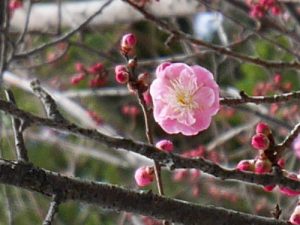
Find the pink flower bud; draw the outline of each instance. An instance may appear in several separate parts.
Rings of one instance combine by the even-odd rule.
[[[190,176],[190,181],[192,182],[196,182],[200,176],[201,175],[201,171],[196,169],[191,169],[189,170]]]
[[[285,160],[282,158],[280,158],[277,162],[278,165],[282,170],[285,166]]]
[[[139,108],[135,106],[125,105],[124,105],[121,110],[123,111],[121,112],[125,115],[133,117],[136,117],[140,112]]]
[[[88,68],[88,72],[92,74],[96,75],[102,72],[102,71],[104,67],[102,63],[97,63],[93,65]]]
[[[165,62],[161,64],[157,67],[156,72],[156,74],[162,73],[164,69],[165,69],[169,66],[173,64],[169,62]]]
[[[293,224],[294,225],[300,225],[300,205],[297,205],[290,217],[289,220],[289,222]]]
[[[81,73],[86,71],[84,70],[86,70],[84,65],[81,63],[77,62],[77,64],[76,62],[74,66],[76,71],[76,72]]]
[[[282,78],[281,74],[276,73],[275,75],[274,73],[274,77],[273,80],[275,85],[280,85],[281,81],[282,83]]]
[[[23,5],[22,1],[18,0],[10,0],[9,3],[9,7],[8,5],[9,10],[13,11],[23,6]]]
[[[289,187],[280,186],[279,188],[281,193],[287,196],[295,196],[300,194],[300,191],[293,190],[288,188]],[[285,173],[286,177],[287,177],[293,180],[299,181],[299,180],[296,174],[295,173],[291,173],[284,171],[286,174]]]
[[[271,172],[272,168],[272,164],[269,159],[264,159],[260,158],[255,161],[255,170],[254,170],[256,174],[262,174],[266,173]]]
[[[282,13],[282,9],[278,6],[276,5],[272,7],[271,10],[272,14],[275,15],[280,15]]]
[[[263,189],[268,192],[270,192],[277,186],[275,185],[266,185],[268,186],[264,186]]]
[[[115,68],[115,78],[118,83],[123,84],[127,83],[129,79],[129,73],[126,67],[127,66],[121,65],[117,65]]]
[[[242,160],[237,164],[236,169],[240,171],[254,171],[254,160]]]
[[[143,84],[147,86],[148,84],[149,86],[150,80],[150,75],[147,73],[141,73],[140,75],[139,73],[138,80],[138,81],[143,83]]]
[[[157,142],[155,146],[161,150],[165,152],[169,152],[168,153],[172,152],[174,148],[173,143],[169,140],[164,139],[162,140],[158,142]]]
[[[131,33],[127,34],[122,37],[121,44],[121,50],[124,54],[128,54],[135,46],[137,42],[137,39],[135,35]]]
[[[89,87],[94,88],[96,88],[102,86],[106,83],[106,78],[104,77],[99,76],[99,74],[97,75],[92,79],[91,79],[89,83]]]
[[[257,124],[256,127],[256,132],[257,134],[260,133],[267,135],[268,135],[272,132],[271,131],[269,127],[266,123],[261,122]]]
[[[148,107],[151,106],[152,106],[152,98],[150,94],[149,90],[148,90],[143,93],[143,97],[145,102]]]
[[[71,77],[70,81],[72,85],[76,85],[81,81],[84,79],[85,75],[82,73],[78,73],[80,74],[77,74]]]
[[[299,159],[300,159],[300,135],[298,135],[294,140],[292,144],[292,148],[294,151],[295,156]]]
[[[266,135],[262,133],[259,133],[257,134],[252,137],[251,144],[254,149],[259,150],[266,150],[269,146],[270,142]]]
[[[154,171],[152,167],[148,167],[148,166],[146,167],[141,167],[136,170],[135,175],[135,180],[138,186],[142,187],[150,185],[153,182],[154,178]]]
[[[179,169],[175,170],[173,177],[173,180],[177,182],[179,182],[183,180],[188,174],[188,170],[184,169]]]
[[[89,110],[88,113],[91,119],[98,125],[102,124],[103,123],[103,119],[94,111]]]

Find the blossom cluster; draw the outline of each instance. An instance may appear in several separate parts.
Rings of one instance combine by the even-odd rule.
[[[260,19],[261,18],[265,16],[268,12],[270,12],[274,15],[278,15],[282,13],[282,9],[277,1],[278,0],[246,0],[246,2],[250,7],[250,13],[249,13],[251,17]]]
[[[101,63],[96,63],[88,67],[87,68],[84,64],[77,62],[74,66],[77,73],[70,78],[70,81],[72,85],[77,85],[82,81],[88,78],[88,77],[92,77],[89,80],[89,87],[92,88],[97,88],[102,86],[106,84],[107,80],[107,72],[104,67],[105,66]]]
[[[262,122],[259,122],[256,127],[256,134],[252,137],[251,144],[257,153],[257,156],[253,159],[246,160],[242,160],[237,164],[236,169],[242,171],[248,171],[253,172],[257,174],[263,174],[272,172],[272,167],[277,166],[281,169],[284,176],[291,179],[295,180],[300,181],[300,176],[294,173],[284,170],[285,163],[284,159],[277,157],[277,153],[274,154],[274,140],[270,129],[268,125]],[[300,191],[296,191],[284,186],[278,186],[281,193],[287,196],[296,196],[300,194]],[[272,191],[276,185],[268,185],[264,187],[264,191]]]

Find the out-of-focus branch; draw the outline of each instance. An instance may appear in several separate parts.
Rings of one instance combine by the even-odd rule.
[[[16,151],[17,160],[23,161],[24,162],[28,162],[28,156],[26,147],[24,142],[23,133],[23,128],[20,119],[13,117],[12,118],[12,123],[15,141],[15,145]],[[16,102],[13,94],[11,90],[7,90],[5,91],[7,100],[16,105]],[[24,124],[27,121],[23,121]]]
[[[102,13],[104,9],[112,3],[112,0],[108,0],[103,4],[101,4],[101,7],[88,17],[86,19],[73,29],[72,29],[61,36],[49,42],[44,43],[39,46],[35,47],[35,48],[25,52],[18,53],[14,55],[13,59],[16,59],[30,56],[46,49],[69,38],[79,31],[81,29],[91,22],[96,16]]]
[[[104,10],[102,14],[98,16],[86,26],[95,27],[100,27],[100,26],[124,23],[131,23],[143,19],[143,16],[137,12],[120,0],[114,0],[112,4]],[[61,7],[61,26],[66,27],[73,28],[75,23],[75,25],[83,22],[103,4],[103,1],[74,1],[72,2],[62,2]],[[28,27],[28,31],[57,31],[57,27],[59,18],[57,15],[59,5],[55,3],[35,3],[33,6]],[[181,16],[190,15],[197,12],[197,0],[165,0],[158,2],[154,1],[146,6],[149,10],[159,17]],[[11,21],[12,29],[17,30],[22,30],[23,22],[26,16],[26,9],[18,9],[14,14]]]
[[[159,162],[163,165],[171,169],[171,170],[179,168],[195,168],[219,178],[224,179],[222,180],[228,179],[241,181],[263,185],[269,185],[276,184],[288,187],[292,189],[300,189],[300,182],[287,178],[282,175],[274,174],[276,175],[268,174],[259,175],[251,173],[241,172],[234,169],[226,169],[220,166],[202,158],[196,159],[191,159],[182,157],[176,154],[171,154],[163,152],[153,146],[131,140],[132,139],[119,138],[115,138],[101,133],[95,130],[85,129],[70,123],[59,123],[50,119],[38,117],[17,108],[14,104],[1,100],[0,101],[0,110],[8,113],[15,117],[29,121],[31,125],[46,126],[73,134],[91,139],[113,148],[119,148],[134,152]]]
[[[60,200],[58,196],[59,196],[58,194],[54,194],[52,201],[51,201],[49,209],[44,221],[43,220],[43,225],[51,225],[53,222],[55,214],[57,213],[60,202]]]
[[[64,176],[28,165],[21,164],[10,161],[0,160],[0,182],[20,187],[46,195],[51,196],[59,194],[62,201],[74,200],[91,204],[95,204],[102,207],[119,211],[126,211],[168,220],[176,223],[194,225],[198,224],[213,225],[236,225],[245,224],[268,225],[288,225],[287,222],[264,217],[256,216],[222,208],[210,206],[204,206],[177,200],[167,198],[156,195],[150,192],[137,192],[111,185],[98,182],[82,181],[78,179]]]
[[[115,87],[107,88],[103,87],[105,88],[100,88],[96,90],[87,89],[83,90],[69,90],[61,93],[63,95],[70,98],[74,98],[78,97],[82,98],[94,96],[101,97],[111,97],[116,96],[120,97],[123,96],[127,96],[131,95],[127,88],[121,88]]]
[[[272,96],[248,96],[246,93],[242,92],[240,94],[241,97],[239,98],[221,98],[220,100],[220,104],[231,106],[248,103],[253,103],[257,104],[266,103],[268,104],[273,103],[286,102],[292,100],[300,99],[300,91],[296,91],[294,92],[285,93],[281,94],[277,94]]]
[[[40,82],[37,80],[35,80],[31,82],[31,86],[33,91],[43,104],[46,111],[48,117],[57,121],[58,122],[65,122],[65,120],[58,110],[57,107],[57,106],[53,98],[40,86]]]
[[[152,14],[137,5],[129,0],[123,0],[126,2],[138,11],[142,13],[144,17],[155,24],[159,27],[166,32],[170,34],[175,38],[185,40],[191,43],[196,45],[205,47],[214,51],[220,54],[229,56],[229,57],[259,65],[268,68],[291,68],[300,69],[300,63],[295,61],[290,63],[291,62],[272,61],[268,61],[255,57],[250,56],[233,51],[225,47],[220,46],[208,43],[202,40],[193,38],[192,36],[181,31],[171,26],[167,23],[159,19]]]

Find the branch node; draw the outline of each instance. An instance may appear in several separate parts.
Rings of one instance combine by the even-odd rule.
[[[47,116],[57,122],[67,123],[65,122],[67,122],[65,118],[63,117],[57,108],[57,106],[54,100],[47,92],[47,91],[42,88],[40,84],[39,80],[33,80],[30,84],[32,89],[34,93],[41,101],[44,106]]]

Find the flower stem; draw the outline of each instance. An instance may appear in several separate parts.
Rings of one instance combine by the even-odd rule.
[[[145,122],[145,130],[147,139],[149,144],[153,145],[153,137],[151,131],[149,120],[150,120],[149,112],[147,108],[146,103],[143,97],[143,94],[138,89],[137,94],[138,100],[140,105],[142,109]],[[158,192],[160,195],[164,195],[162,180],[161,175],[161,168],[158,162],[154,160],[154,170],[157,183]]]

